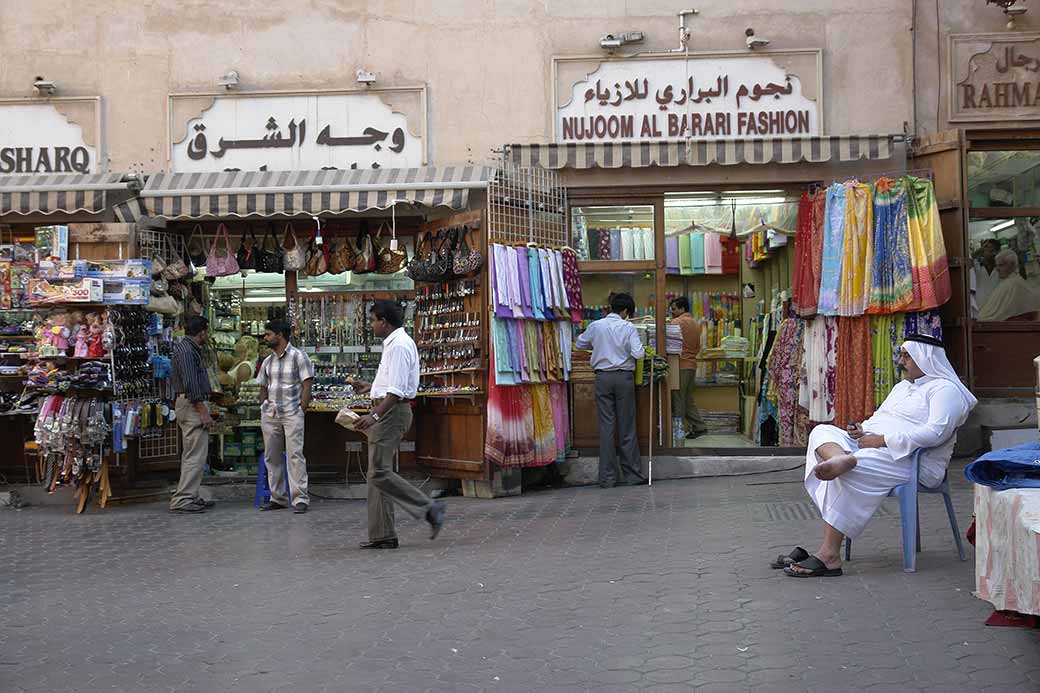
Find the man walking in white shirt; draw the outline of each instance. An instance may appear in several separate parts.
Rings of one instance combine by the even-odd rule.
[[[361,549],[397,549],[399,544],[395,528],[393,503],[397,503],[417,519],[424,518],[431,526],[431,540],[436,538],[444,523],[445,503],[430,498],[393,471],[393,462],[402,438],[412,424],[411,403],[417,392],[419,376],[419,359],[415,343],[403,328],[404,316],[401,306],[390,300],[374,301],[370,314],[372,332],[383,340],[383,352],[374,382],[370,385],[355,384],[355,389],[361,392],[370,391],[372,402],[371,413],[361,418],[355,427],[367,435],[369,462],[367,480],[369,541],[361,544]]]
[[[599,486],[609,488],[617,484],[638,485],[647,483],[641,472],[641,461],[636,431],[636,414],[634,372],[636,359],[644,359],[645,352],[636,330],[626,319],[635,311],[634,301],[630,295],[622,293],[611,296],[611,314],[592,323],[576,340],[577,349],[592,350],[590,362],[595,372],[595,391],[599,422],[600,441]]]

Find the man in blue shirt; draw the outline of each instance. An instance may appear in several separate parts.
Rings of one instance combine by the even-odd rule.
[[[641,472],[641,461],[636,431],[636,414],[634,372],[636,360],[644,358],[645,353],[636,328],[626,320],[635,312],[634,300],[629,294],[613,294],[610,300],[611,312],[608,316],[592,323],[576,340],[576,348],[593,351],[590,361],[595,373],[595,392],[599,421],[600,443],[599,486],[609,488],[618,484],[635,485],[647,483]]]

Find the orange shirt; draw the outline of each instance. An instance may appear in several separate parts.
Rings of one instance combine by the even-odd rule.
[[[696,358],[700,348],[701,325],[687,312],[674,319],[675,323],[679,325],[682,336],[683,344],[682,351],[679,360],[680,369],[692,369],[697,367]]]

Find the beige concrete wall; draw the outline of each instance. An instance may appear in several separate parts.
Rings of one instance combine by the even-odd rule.
[[[917,0],[915,30],[917,131],[920,136],[951,128],[949,117],[948,38],[949,34],[1000,32],[1006,32],[1008,19],[1000,9],[981,0]],[[1030,8],[1025,15],[1015,19],[1015,32],[1040,32],[1040,7],[1035,3],[1018,4]],[[953,124],[958,127],[971,128],[1016,127],[1040,127],[1040,122],[996,122],[983,124]]]
[[[110,170],[162,171],[166,163],[165,120],[168,93],[213,90],[220,75],[233,68],[240,72],[243,92],[255,90],[350,88],[358,67],[376,71],[382,86],[428,84],[431,162],[442,164],[485,161],[502,143],[547,141],[550,137],[551,56],[596,53],[601,34],[640,29],[648,34],[639,51],[667,50],[677,44],[677,11],[693,4],[703,12],[691,21],[693,51],[742,49],[747,26],[772,41],[771,48],[822,48],[824,52],[824,123],[829,134],[897,133],[912,116],[910,0],[876,0],[872,3],[847,3],[830,0],[742,0],[738,3],[691,3],[687,0],[298,0],[8,0],[0,4],[0,96],[28,96],[35,74],[57,81],[62,95],[102,95]]]

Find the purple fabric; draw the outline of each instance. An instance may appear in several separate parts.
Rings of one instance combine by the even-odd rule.
[[[534,319],[534,315],[529,276],[529,268],[528,249],[523,247],[517,247],[517,265],[520,281],[521,301],[524,317],[528,319]]]
[[[680,270],[679,253],[679,236],[668,236],[665,238],[666,262],[666,270],[668,273],[679,274]]]

